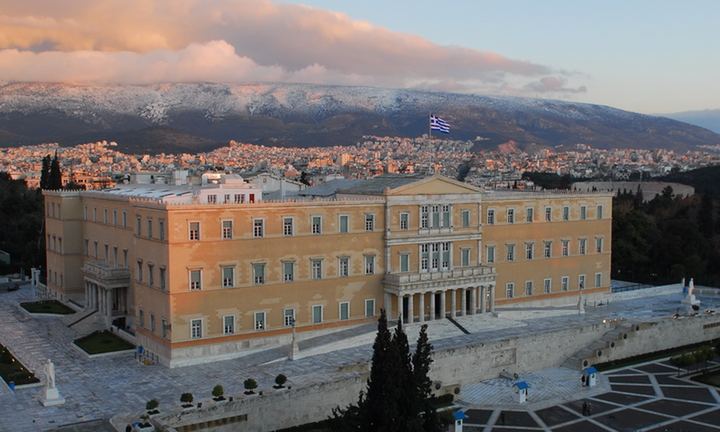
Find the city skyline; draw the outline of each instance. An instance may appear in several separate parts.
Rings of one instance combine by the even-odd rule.
[[[720,7],[713,2],[699,1],[686,5],[664,2],[577,4],[565,1],[538,4],[455,1],[439,7],[431,3],[396,2],[387,4],[316,0],[282,3],[265,0],[171,1],[150,0],[85,2],[65,1],[49,4],[40,1],[14,2],[2,0],[0,35],[0,81],[156,83],[188,81],[251,82],[271,81],[425,89],[463,93],[508,95],[567,100],[605,105],[651,114],[719,108],[712,96],[720,91],[720,85],[712,78],[720,72],[720,62],[710,55],[718,32],[711,21]]]

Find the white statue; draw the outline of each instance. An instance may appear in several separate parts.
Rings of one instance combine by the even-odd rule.
[[[46,389],[53,389],[56,387],[55,380],[55,372],[54,365],[49,358],[44,365],[43,370],[45,374],[46,378]]]
[[[692,277],[690,280],[688,291],[688,297],[689,295],[691,299],[692,298],[694,289],[694,280]]]

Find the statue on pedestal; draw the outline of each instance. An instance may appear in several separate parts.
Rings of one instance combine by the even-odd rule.
[[[61,405],[65,403],[65,399],[61,397],[56,385],[55,369],[54,365],[50,359],[48,359],[43,365],[43,371],[46,376],[44,398],[40,401],[45,407],[50,406]]]
[[[46,378],[46,389],[53,389],[56,387],[55,378],[55,370],[54,365],[50,359],[47,359],[46,363],[44,364],[43,368]]]
[[[694,280],[695,279],[691,278],[689,284],[687,296],[683,299],[682,303],[688,304],[692,306],[695,305],[699,305],[700,301],[696,299],[694,293],[693,295],[694,289]]]

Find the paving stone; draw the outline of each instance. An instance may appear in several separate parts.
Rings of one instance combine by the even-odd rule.
[[[651,383],[650,378],[646,375],[632,375],[630,376],[610,376],[608,380],[612,383],[634,383],[649,384]]]
[[[664,399],[661,399],[636,406],[637,408],[651,411],[667,415],[671,415],[677,417],[683,417],[696,412],[708,409],[712,406],[693,402],[688,402]]]
[[[553,432],[576,432],[580,431],[585,432],[608,432],[607,429],[594,423],[586,420],[579,422],[573,424],[552,429]]]
[[[720,427],[714,427],[710,425],[698,424],[698,423],[682,420],[681,421],[675,422],[655,428],[651,429],[647,429],[646,432],[716,432],[720,431]]]
[[[623,431],[628,430],[635,430],[670,420],[670,417],[641,411],[634,409],[625,409],[606,414],[593,415],[592,419],[609,427],[609,428]]]
[[[539,426],[529,413],[522,411],[514,411],[502,410],[495,424],[499,426],[509,426],[532,427],[537,427]]]
[[[689,400],[701,402],[715,403],[716,401],[715,397],[711,394],[709,389],[702,387],[674,387],[662,386],[662,391],[665,397],[670,398]]]
[[[486,425],[494,411],[490,410],[485,410],[472,409],[464,411],[464,412],[469,418],[464,421],[465,424]]]
[[[614,393],[611,392],[600,395],[592,397],[595,399],[600,399],[620,405],[627,406],[640,403],[648,400],[651,398],[645,397],[626,394]]]
[[[629,385],[611,384],[612,390],[620,392],[640,394],[655,396],[656,392],[654,387],[650,385],[646,386],[633,385]]]
[[[720,409],[712,411],[692,417],[692,420],[713,425],[720,425]]]
[[[548,408],[536,411],[535,412],[547,426],[554,426],[566,423],[580,418],[578,414],[573,410],[572,412],[559,406],[554,406]]]

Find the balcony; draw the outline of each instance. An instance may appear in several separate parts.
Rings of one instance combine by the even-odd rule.
[[[86,262],[83,268],[86,280],[93,282],[108,289],[128,287],[130,283],[130,273],[129,269],[113,268],[103,261],[97,261],[93,262]]]
[[[416,273],[386,274],[383,280],[385,292],[398,295],[406,295],[432,291],[437,291],[451,289],[465,288],[482,285],[494,284],[497,273],[493,267],[483,266],[477,266],[477,267],[465,268],[443,271]]]

